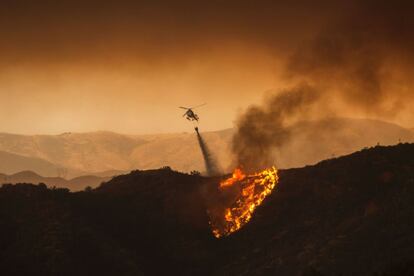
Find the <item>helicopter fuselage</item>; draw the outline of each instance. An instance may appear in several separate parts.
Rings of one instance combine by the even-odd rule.
[[[192,109],[188,109],[186,113],[186,119],[191,120],[189,121],[194,121],[194,120],[198,121],[199,118],[197,114],[194,113]]]

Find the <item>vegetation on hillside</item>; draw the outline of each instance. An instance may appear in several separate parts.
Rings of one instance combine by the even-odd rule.
[[[44,185],[21,184],[3,185],[0,189],[0,266],[2,275],[214,275],[360,275],[397,275],[414,273],[414,144],[401,144],[393,147],[377,147],[360,151],[348,156],[324,161],[314,166],[280,171],[280,184],[257,210],[252,219],[245,227],[227,238],[215,239],[210,231],[205,203],[214,192],[220,179],[204,178],[197,174],[183,174],[167,168],[148,171],[136,171],[117,177],[95,189],[72,193],[65,189],[49,189]]]

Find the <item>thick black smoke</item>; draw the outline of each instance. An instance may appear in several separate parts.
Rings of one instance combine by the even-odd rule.
[[[281,146],[286,139],[289,139],[290,134],[287,127],[291,122],[312,112],[314,105],[319,99],[320,92],[305,84],[303,84],[294,88],[284,91],[272,97],[261,107],[250,107],[247,111],[240,119],[237,131],[233,138],[233,151],[237,158],[236,163],[248,171],[253,171],[274,165],[274,158],[272,152],[272,148]]]
[[[282,79],[289,88],[279,91],[266,100],[265,105],[250,107],[238,120],[238,129],[233,139],[233,150],[237,164],[249,170],[255,170],[275,164],[277,160],[273,153],[274,149],[283,145],[290,137],[288,127],[297,121],[334,116],[348,116],[357,115],[367,117],[394,120],[402,111],[407,111],[414,98],[412,95],[414,66],[414,18],[412,14],[412,4],[406,3],[360,1],[353,4],[351,9],[334,21],[330,22],[314,37],[300,44],[287,61]]]
[[[412,15],[414,5],[409,3],[395,3],[376,1],[362,2],[350,10],[348,15],[337,22],[333,22],[327,26],[314,38],[301,45],[288,61],[285,73],[290,80],[305,80],[318,87],[328,88],[324,97],[338,97],[346,106],[369,115],[388,118],[396,115],[401,110],[406,99],[410,98],[413,85],[412,77],[414,62],[414,37],[412,33],[414,26],[414,19]]]

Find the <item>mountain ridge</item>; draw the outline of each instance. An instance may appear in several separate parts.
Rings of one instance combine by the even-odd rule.
[[[206,208],[211,189],[216,190],[221,177],[211,178],[177,172],[167,168],[157,170],[137,171],[116,177],[92,190],[70,193],[65,189],[48,189],[44,186],[27,184],[3,185],[0,189],[0,238],[0,265],[4,273],[13,274],[18,267],[21,275],[30,272],[35,274],[86,275],[93,273],[108,275],[154,275],[169,274],[192,275],[372,275],[410,275],[414,270],[414,144],[402,143],[394,146],[377,146],[361,150],[349,155],[322,161],[315,165],[279,171],[280,181],[273,191],[256,210],[250,222],[238,231],[222,239],[215,239],[210,230]]]
[[[0,184],[7,184],[28,183],[37,184],[41,183],[45,184],[50,188],[54,187],[57,188],[66,188],[72,191],[79,191],[84,189],[87,187],[95,188],[103,182],[109,181],[114,175],[110,176],[104,176],[86,175],[75,177],[70,179],[66,179],[61,177],[45,177],[38,174],[32,171],[27,170],[8,175],[4,174],[0,174]]]
[[[67,179],[83,175],[106,175],[138,169],[152,169],[169,166],[176,170],[187,172],[205,170],[202,156],[194,133],[181,133],[134,135],[127,135],[106,131],[97,131],[88,133],[65,133],[58,135],[20,135],[0,133],[0,173],[10,174],[25,170],[31,170],[39,174],[50,177],[59,176]],[[299,122],[289,128],[290,138],[285,140],[281,147],[274,149],[274,158],[277,165],[282,168],[300,167],[309,164],[314,164],[320,160],[350,153],[364,147],[379,144],[384,145],[395,144],[399,142],[414,142],[414,135],[412,131],[391,123],[366,119],[330,118],[324,120]],[[224,172],[232,170],[232,160],[231,145],[234,129],[225,130],[202,133],[208,147]],[[15,159],[22,162],[11,162]],[[9,157],[5,154],[14,155]]]

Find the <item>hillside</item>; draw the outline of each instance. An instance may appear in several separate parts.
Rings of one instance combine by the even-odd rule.
[[[6,275],[19,270],[20,274],[43,275],[166,275],[395,275],[409,275],[414,269],[414,144],[401,144],[388,147],[379,146],[354,153],[350,155],[321,162],[314,166],[280,171],[280,182],[273,192],[256,211],[252,220],[241,230],[226,238],[216,240],[210,232],[205,203],[217,186],[219,180],[180,173],[168,169],[132,172],[112,179],[92,191],[71,193],[64,189],[49,190],[45,187],[27,184],[3,185],[0,191],[0,266]]]
[[[150,169],[159,168],[165,166],[169,166],[177,170],[187,172],[194,170],[203,172],[205,170],[203,160],[196,137],[194,133],[184,133],[180,134],[148,136],[147,139],[151,137],[146,144],[135,148],[131,155],[131,161],[134,168],[143,169]],[[233,132],[233,129],[221,130],[223,131],[207,132],[202,134],[215,158],[219,163],[222,168],[227,168],[231,162],[230,153],[230,143]]]
[[[128,157],[133,148],[145,142],[141,138],[101,131],[100,132],[82,133],[64,133],[60,135],[17,135],[4,133],[0,134],[0,150],[23,156],[41,159],[54,164],[59,167],[64,168],[63,176],[69,178],[97,172],[112,170],[126,170],[130,169],[130,165]],[[56,173],[53,173],[44,176],[60,176]],[[29,170],[22,166],[21,170]]]
[[[37,174],[31,171],[24,171],[9,175],[4,174],[0,174],[0,184],[7,183],[11,184],[22,183],[31,183],[36,184],[43,183],[49,187],[66,188],[72,191],[79,191],[84,189],[89,186],[93,188],[98,186],[103,182],[110,180],[113,176],[103,176],[87,175],[74,178],[68,180],[60,177],[44,177]]]
[[[333,118],[317,121],[311,121],[301,122],[290,128],[290,139],[280,149],[276,151],[276,163],[281,167],[286,168],[299,167],[316,163],[322,160],[351,153],[365,147],[370,147],[376,145],[393,145],[402,142],[414,142],[414,133],[410,130],[391,123],[376,120],[360,119]]]
[[[25,170],[34,171],[40,174],[45,175],[57,175],[62,169],[62,167],[40,158],[24,156],[16,154],[3,151],[0,151],[0,172],[7,174],[12,174],[20,172]]]
[[[0,173],[11,174],[21,171],[31,170],[38,174],[50,177],[59,176],[68,179],[79,176],[86,175],[109,176],[136,169],[155,169],[165,166],[169,166],[178,171],[189,172],[195,170],[203,172],[205,170],[202,156],[193,130],[189,127],[190,133],[157,134],[151,135],[124,135],[105,131],[86,133],[66,133],[59,135],[37,135],[29,136],[0,133],[0,151]],[[313,164],[321,160],[350,153],[364,147],[372,146],[377,144],[386,145],[396,144],[400,141],[405,142],[414,142],[414,135],[412,131],[393,124],[375,120],[359,119],[332,118],[327,120],[301,122],[293,126],[288,130],[291,135],[282,146],[275,151],[275,163],[282,168],[290,168]],[[231,163],[231,141],[233,133],[233,129],[201,133],[223,171],[228,171]]]

